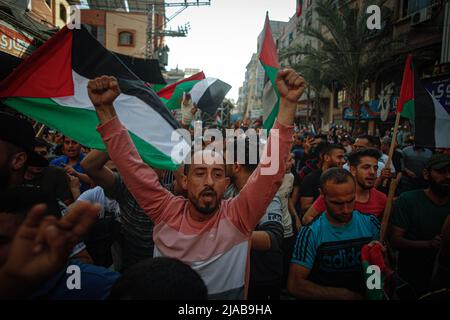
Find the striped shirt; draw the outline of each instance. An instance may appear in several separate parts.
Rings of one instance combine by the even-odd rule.
[[[294,126],[284,126],[277,122],[271,131],[267,149],[271,149],[272,140],[279,141],[278,152],[271,152],[278,157],[270,160],[265,153],[261,162],[237,197],[227,200],[222,200],[218,212],[205,221],[201,222],[194,220],[189,212],[189,200],[179,196],[175,196],[161,186],[157,174],[142,161],[127,132],[117,117],[98,127],[111,158],[116,165],[130,191],[148,216],[154,221],[153,239],[155,244],[154,255],[176,258],[188,264],[197,271],[207,286],[210,299],[245,299],[248,286],[250,241],[252,233],[280,186],[285,172],[285,163],[289,150]],[[261,174],[262,168],[271,166],[278,169],[273,175]]]

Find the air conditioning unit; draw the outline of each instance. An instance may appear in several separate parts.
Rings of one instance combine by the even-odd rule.
[[[432,15],[432,7],[426,7],[428,8],[421,9],[421,10],[416,12],[411,15],[411,21],[410,25],[413,26],[420,24],[427,21],[431,19]]]

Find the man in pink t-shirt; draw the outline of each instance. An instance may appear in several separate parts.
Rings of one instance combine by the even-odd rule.
[[[372,148],[366,148],[354,152],[349,155],[348,160],[350,171],[356,180],[356,196],[355,209],[361,213],[374,215],[381,220],[385,209],[387,199],[386,195],[374,188],[377,177],[378,161],[382,154],[377,150]],[[313,204],[309,210],[305,214],[302,220],[304,224],[309,224],[312,220],[326,209],[322,194]]]
[[[128,99],[126,95],[128,87],[124,83],[122,95],[119,86],[119,81],[112,77],[104,76],[90,81],[88,85],[88,94],[96,110],[100,123],[97,129],[101,135],[111,159],[117,167],[126,185],[140,206],[153,222],[154,257],[164,256],[178,259],[192,267],[200,276],[207,286],[209,299],[242,299],[246,297],[249,275],[250,241],[252,233],[281,185],[285,172],[285,162],[291,146],[294,120],[298,100],[304,92],[305,81],[294,70],[284,70],[277,73],[276,86],[280,94],[280,106],[277,119],[273,127],[260,163],[237,196],[228,200],[223,200],[223,195],[229,183],[229,179],[225,174],[225,164],[216,162],[212,154],[205,150],[196,152],[193,157],[199,156],[203,160],[186,166],[185,175],[182,179],[182,186],[187,192],[188,199],[174,195],[161,186],[155,171],[143,162],[134,145],[127,130],[116,116],[128,111],[123,103],[112,104],[117,99]],[[161,112],[165,112],[164,106],[149,89],[148,94],[154,98],[152,104],[161,104]],[[278,168],[269,172],[273,165]],[[271,150],[271,157],[268,156],[267,150]]]

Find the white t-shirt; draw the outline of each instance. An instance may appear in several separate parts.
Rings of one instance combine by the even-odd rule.
[[[282,218],[282,223],[284,231],[284,238],[290,237],[294,235],[292,223],[291,216],[289,212],[288,202],[293,188],[294,179],[294,175],[291,173],[287,173],[284,177],[282,184],[279,189],[277,193],[281,200]]]
[[[112,213],[113,217],[118,218],[120,215],[120,208],[118,203],[114,200],[107,198],[105,194],[103,189],[99,186],[88,190],[82,193],[76,201],[83,201],[93,203],[97,203],[101,205],[101,210],[99,214],[99,218],[105,218],[105,211]]]

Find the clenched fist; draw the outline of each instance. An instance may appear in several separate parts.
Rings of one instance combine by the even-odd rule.
[[[276,85],[278,90],[280,94],[280,97],[286,99],[289,103],[296,104],[297,102],[304,92],[306,85],[304,78],[302,77],[292,69],[285,69],[278,72],[276,79]]]
[[[120,90],[117,79],[114,77],[106,76],[102,76],[89,81],[87,86],[88,92],[89,97],[96,108],[100,106],[110,106],[120,93]]]

